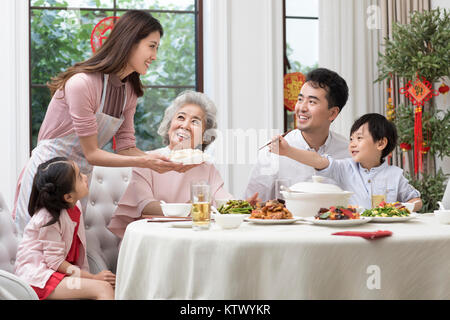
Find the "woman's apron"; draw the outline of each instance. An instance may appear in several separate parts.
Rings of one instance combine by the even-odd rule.
[[[79,167],[81,172],[89,176],[89,181],[92,167],[85,158],[79,139],[76,132],[63,137],[52,139],[41,140],[32,152],[32,155],[19,177],[12,216],[15,221],[20,236],[21,238],[26,225],[31,218],[28,211],[28,206],[34,177],[39,165],[55,157],[65,157],[76,162]],[[106,91],[109,75],[104,75],[104,82],[100,108],[96,114],[98,147],[102,148],[110,141],[124,121],[123,115],[127,99],[125,87],[124,100],[121,117],[117,118],[103,113],[106,95]]]

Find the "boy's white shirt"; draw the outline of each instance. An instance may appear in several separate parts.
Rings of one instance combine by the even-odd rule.
[[[349,205],[357,205],[366,208],[372,208],[372,194],[376,195],[385,194],[386,198],[385,202],[406,202],[411,199],[420,197],[420,192],[410,185],[408,181],[404,176],[401,168],[389,165],[385,161],[379,166],[369,170],[364,168],[358,163],[351,158],[341,159],[334,159],[330,156],[326,156],[330,162],[328,167],[322,170],[316,170],[316,174],[325,177],[335,180],[340,187],[344,190],[354,192],[349,201]]]

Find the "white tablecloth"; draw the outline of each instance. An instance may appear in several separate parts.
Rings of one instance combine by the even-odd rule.
[[[439,224],[431,213],[407,222],[397,223],[369,223],[357,226],[335,228],[313,225],[301,221],[291,225],[257,225],[244,222],[239,229],[223,230],[214,224],[209,231],[174,228],[168,223],[148,223],[144,220],[133,222],[127,228],[119,253],[117,273],[116,299],[366,299],[450,299],[450,225]],[[360,237],[336,236],[331,233],[348,230],[372,231],[387,230],[394,232],[392,236],[368,241]]]

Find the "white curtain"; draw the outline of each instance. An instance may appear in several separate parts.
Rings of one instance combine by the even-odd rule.
[[[376,0],[319,0],[319,66],[334,70],[345,79],[349,87],[349,100],[339,116],[332,125],[333,130],[347,137],[351,126],[358,117],[369,112],[375,112],[384,113],[384,103],[381,99],[384,89],[381,84],[373,82],[378,76],[376,64],[378,57],[378,50],[381,39],[381,9]]]
[[[2,115],[0,119],[0,150],[2,150],[2,157],[0,157],[0,169],[1,173],[0,192],[4,197],[8,207],[12,209],[17,180],[19,175],[29,158],[29,132],[30,128],[29,117],[29,55],[28,8],[29,2],[25,0],[1,0],[0,19],[1,23],[0,36],[3,48],[0,52],[0,67],[2,74],[0,81],[0,91]]]

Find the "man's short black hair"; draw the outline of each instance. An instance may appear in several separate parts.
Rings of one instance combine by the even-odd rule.
[[[351,128],[350,136],[362,126],[366,123],[368,123],[368,128],[374,142],[376,142],[386,137],[387,141],[387,145],[382,152],[381,159],[383,159],[393,151],[397,144],[398,137],[396,128],[394,124],[386,119],[383,115],[376,113],[369,113],[362,116],[354,122]]]
[[[346,81],[340,76],[336,72],[329,70],[325,68],[318,68],[309,72],[306,76],[306,82],[310,82],[313,87],[315,88],[319,87],[325,89],[327,92],[326,98],[328,102],[328,108],[333,108],[331,107],[337,106],[340,112],[346,103],[348,99],[349,91]]]

